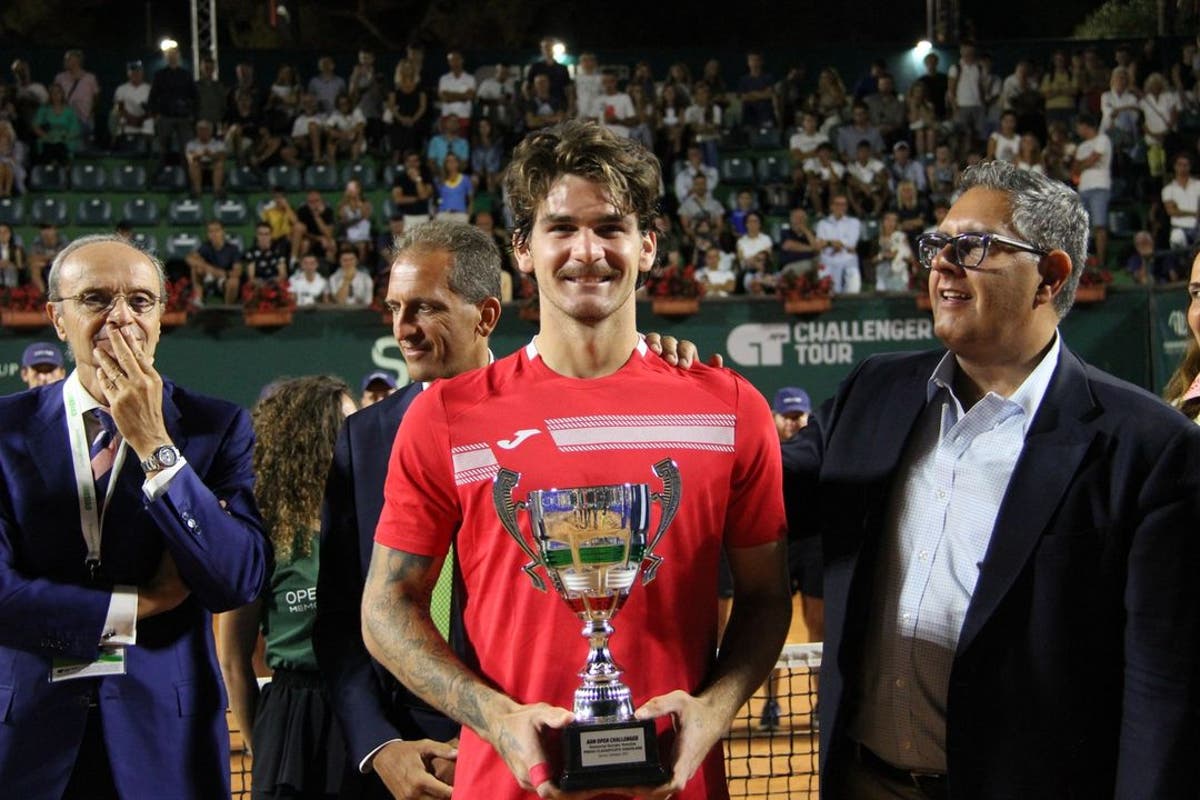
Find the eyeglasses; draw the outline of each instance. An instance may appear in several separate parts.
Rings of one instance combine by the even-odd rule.
[[[1049,251],[1015,239],[998,234],[975,232],[968,232],[953,236],[935,232],[921,235],[917,240],[917,251],[918,259],[923,267],[931,269],[935,257],[944,252],[948,246],[953,246],[946,258],[951,263],[964,268],[971,269],[978,268],[986,258],[990,246],[994,243],[1021,251],[1045,256]]]
[[[60,298],[63,300],[72,300],[80,304],[89,313],[98,315],[111,312],[119,298],[124,298],[127,306],[134,314],[140,316],[148,313],[158,306],[161,301],[158,297],[148,292],[114,293],[98,290],[89,290],[73,296]]]

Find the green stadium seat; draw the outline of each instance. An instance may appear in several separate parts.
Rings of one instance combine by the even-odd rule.
[[[112,204],[106,199],[99,197],[92,197],[81,201],[77,204],[75,221],[77,225],[86,226],[97,226],[110,227],[114,224]]]
[[[152,255],[157,255],[158,246],[156,237],[152,234],[148,234],[143,232],[135,232],[133,238],[133,244],[140,249]]]
[[[369,164],[361,163],[355,163],[344,166],[341,172],[341,183],[344,184],[353,179],[355,179],[359,181],[364,191],[370,191],[376,189],[378,184],[375,170]]]
[[[786,183],[791,181],[791,171],[790,158],[776,155],[766,155],[756,160],[756,170],[760,183]]]
[[[269,169],[267,175],[267,186],[272,187],[281,186],[285,192],[297,192],[302,190],[301,171],[296,168],[284,165],[277,165]]]
[[[161,191],[182,191],[187,189],[188,185],[187,175],[183,167],[176,165],[164,165],[155,175],[152,182],[154,187]]]
[[[236,192],[249,192],[258,191],[263,188],[262,177],[258,171],[247,165],[236,165],[227,171],[227,182],[230,189]]]
[[[226,234],[226,240],[231,244],[239,251],[244,251],[245,246],[243,237],[239,234],[230,232],[227,229]]]
[[[50,196],[42,196],[31,200],[30,213],[32,222],[37,225],[49,223],[59,226],[67,225],[69,219],[66,203],[61,199]]]
[[[159,219],[159,206],[155,200],[144,197],[136,197],[128,200],[123,204],[122,213],[123,218],[136,226],[152,226],[157,224]]]
[[[100,166],[90,163],[77,163],[71,166],[70,177],[71,186],[74,191],[94,193],[105,189],[107,182],[106,172]]]
[[[396,165],[391,164],[389,163],[383,167],[381,175],[381,183],[384,188],[390,189],[394,184],[395,176],[398,171]]]
[[[200,246],[202,237],[193,233],[177,233],[167,236],[164,255],[167,260],[181,260]]]
[[[1108,214],[1107,227],[1110,235],[1120,238],[1132,237],[1136,231],[1134,217],[1130,209],[1119,207],[1109,209]]]
[[[874,242],[879,238],[880,222],[877,218],[866,217],[861,220],[861,226],[860,241],[867,242]]]
[[[778,128],[772,127],[759,127],[749,131],[748,136],[748,144],[751,149],[759,150],[770,149],[777,149],[781,147],[781,132]]]
[[[8,197],[4,198],[0,198],[0,222],[11,226],[20,225],[24,219],[24,207],[20,198]]]
[[[315,164],[307,167],[304,172],[304,185],[306,189],[326,192],[335,191],[338,187],[338,176],[335,168],[324,164]]]
[[[112,190],[127,192],[140,192],[146,190],[148,180],[146,168],[140,164],[124,164],[112,166],[111,184]]]
[[[245,202],[239,199],[228,199],[214,203],[213,212],[216,219],[226,226],[236,226],[245,225],[249,220],[249,213]]]
[[[754,164],[750,159],[742,157],[728,157],[720,160],[719,165],[719,175],[722,182],[733,184],[749,184],[755,182],[755,169]]]
[[[167,222],[173,226],[181,226],[202,225],[205,221],[205,214],[203,206],[200,201],[188,198],[182,198],[170,201],[167,211]]]
[[[40,164],[34,166],[30,172],[29,179],[29,189],[33,192],[61,191],[67,189],[67,175],[65,170],[58,165],[46,164]]]
[[[765,221],[765,230],[776,245],[780,244],[783,232],[790,229],[789,218],[780,216],[768,216]]]

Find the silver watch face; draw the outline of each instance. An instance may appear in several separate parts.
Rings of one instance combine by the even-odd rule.
[[[154,451],[153,456],[163,468],[168,468],[173,466],[177,463],[178,457],[178,451],[174,446],[165,445]]]

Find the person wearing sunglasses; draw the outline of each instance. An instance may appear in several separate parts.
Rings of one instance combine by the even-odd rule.
[[[802,501],[807,523],[819,529],[824,549],[825,642],[820,687],[822,798],[941,798],[1184,797],[1196,792],[1200,735],[1196,701],[1200,669],[1200,428],[1148,393],[1088,365],[1071,351],[1058,326],[1071,307],[1086,253],[1089,219],[1077,194],[1061,183],[1003,162],[989,162],[964,171],[960,195],[936,230],[918,238],[918,258],[929,270],[935,332],[944,349],[872,356],[859,365],[798,436],[819,455],[784,476],[790,507]]]

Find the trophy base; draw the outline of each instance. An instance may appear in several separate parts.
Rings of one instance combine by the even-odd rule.
[[[559,788],[565,791],[618,787],[655,786],[664,783],[670,776],[670,772],[659,760],[657,733],[652,720],[629,720],[621,722],[596,724],[570,723],[563,731],[562,747],[564,768],[558,782]]]

